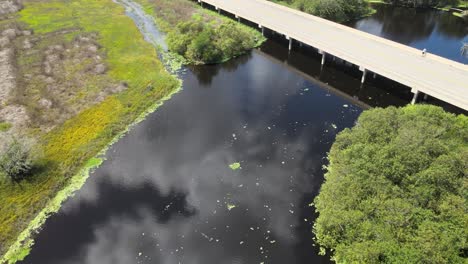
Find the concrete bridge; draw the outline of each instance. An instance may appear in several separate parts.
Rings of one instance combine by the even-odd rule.
[[[289,41],[289,49],[292,49],[295,43],[302,43],[316,48],[322,56],[322,65],[326,62],[327,54],[340,58],[358,66],[363,73],[361,82],[364,82],[368,73],[378,74],[410,87],[414,95],[412,103],[415,103],[419,94],[423,93],[468,111],[468,66],[463,64],[428,53],[424,54],[419,50],[357,30],[314,16],[264,0],[197,0],[202,4],[209,4],[219,11],[223,10],[234,15],[239,19],[244,19],[258,25],[262,32],[266,28],[284,35]]]

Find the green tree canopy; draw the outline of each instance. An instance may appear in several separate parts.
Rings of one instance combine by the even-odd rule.
[[[354,128],[345,130],[338,135],[329,154],[329,166],[320,192],[315,201],[315,205],[319,216],[314,227],[317,242],[323,247],[329,249],[337,263],[466,263],[468,255],[467,235],[468,221],[467,207],[468,137],[468,118],[462,114],[458,116],[444,112],[441,108],[427,105],[418,105],[401,108],[374,109],[363,112]]]
[[[194,16],[192,20],[185,22],[180,22],[167,36],[167,42],[170,50],[183,56],[190,62],[194,64],[216,63],[224,61],[230,58],[238,56],[246,52],[256,45],[259,40],[246,28],[237,23],[230,21],[228,22],[224,21],[218,24],[214,23],[207,23],[200,17]]]
[[[367,1],[363,0],[271,0],[277,2],[283,2],[291,6],[304,12],[325,18],[331,20],[338,22],[342,22],[358,18],[370,13],[371,9]]]

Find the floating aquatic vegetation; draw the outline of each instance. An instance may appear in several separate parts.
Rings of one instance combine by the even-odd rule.
[[[236,162],[229,165],[229,166],[232,170],[236,171],[235,170],[241,169],[241,164],[238,162]]]

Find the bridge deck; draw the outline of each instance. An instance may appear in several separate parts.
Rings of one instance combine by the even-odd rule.
[[[329,21],[270,2],[263,0],[199,0],[223,10],[299,41],[364,68],[410,87],[415,91],[419,91],[466,110],[468,110],[468,66],[430,54],[423,57],[419,50]]]

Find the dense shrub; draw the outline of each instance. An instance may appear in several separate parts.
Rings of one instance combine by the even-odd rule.
[[[315,201],[316,210],[319,214],[314,229],[317,241],[323,248],[334,249],[331,252],[337,263],[466,263],[468,255],[467,232],[468,216],[467,212],[468,160],[468,118],[463,115],[456,116],[445,112],[440,108],[432,106],[410,106],[402,108],[373,109],[363,113],[354,128],[345,130],[338,135],[329,154],[330,165],[320,192]]]
[[[170,50],[183,56],[191,62],[195,64],[214,63],[220,62],[230,58],[238,56],[244,53],[254,47],[257,41],[254,35],[247,31],[247,29],[236,23],[231,21],[218,24],[212,23],[207,23],[199,17],[194,16],[192,20],[179,23],[176,28],[167,35],[167,43]]]
[[[283,2],[304,12],[322,17],[333,21],[342,22],[358,18],[370,13],[371,10],[367,1],[361,0],[286,0],[282,1],[277,2]]]
[[[7,176],[11,181],[18,182],[26,178],[30,173],[33,166],[33,161],[31,153],[31,145],[28,143],[14,139],[14,140],[5,147],[5,149],[0,152],[0,172]]]

